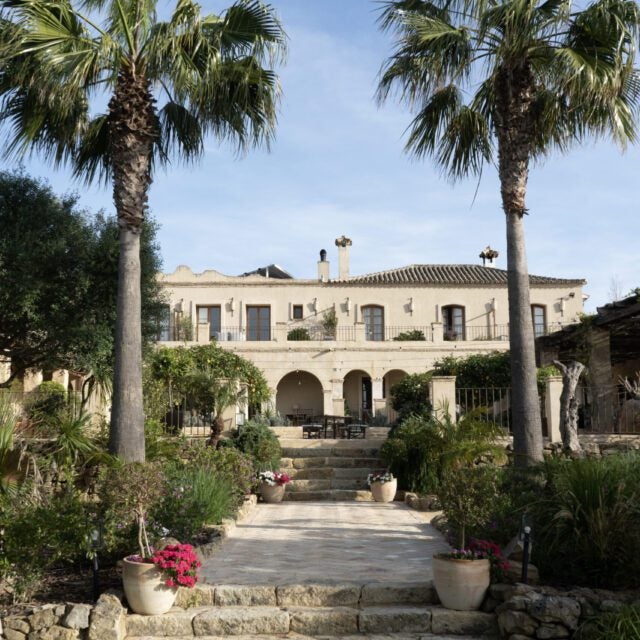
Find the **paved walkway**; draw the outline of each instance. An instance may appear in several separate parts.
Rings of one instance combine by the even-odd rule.
[[[215,555],[204,563],[201,573],[204,582],[211,584],[291,584],[314,583],[423,582],[432,578],[431,561],[433,554],[447,548],[442,537],[429,522],[428,514],[415,511],[400,503],[350,502],[286,502],[279,504],[260,504],[244,522],[238,525]]]

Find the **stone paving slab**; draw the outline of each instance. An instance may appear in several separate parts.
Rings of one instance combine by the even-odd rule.
[[[441,535],[430,523],[430,513],[414,511],[402,503],[348,502],[285,502],[278,504],[262,504],[226,538],[218,552],[204,562],[201,572],[203,581],[210,584],[260,585],[369,583],[380,582],[408,583],[415,582],[424,583],[432,578],[432,555],[448,548]]]

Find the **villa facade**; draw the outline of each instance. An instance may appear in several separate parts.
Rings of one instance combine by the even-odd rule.
[[[415,265],[364,275],[349,274],[350,239],[337,238],[338,273],[333,277],[324,250],[320,252],[316,279],[296,279],[275,264],[237,277],[210,270],[195,274],[186,265],[159,277],[169,303],[159,337],[160,344],[174,345],[214,341],[257,364],[263,371],[273,392],[272,407],[283,415],[356,415],[364,418],[382,412],[393,418],[388,389],[405,375],[428,371],[436,361],[446,356],[461,356],[509,349],[507,272],[494,266],[497,253],[488,248],[481,255],[483,264]],[[576,320],[583,309],[583,279],[565,279],[530,275],[532,315],[536,336],[544,335]]]

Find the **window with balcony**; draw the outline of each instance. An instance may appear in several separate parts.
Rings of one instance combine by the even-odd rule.
[[[546,307],[543,305],[531,305],[531,309],[533,325],[534,334],[535,338],[546,335]]]
[[[366,339],[373,341],[384,341],[384,308],[377,305],[362,306],[362,315],[365,326]]]
[[[455,305],[449,305],[442,307],[443,336],[445,340],[457,341],[458,340],[465,340],[465,309],[463,306]]]
[[[210,340],[218,339],[221,329],[221,309],[220,305],[208,305],[206,306],[197,306],[197,318],[198,324],[209,324],[209,336]]]
[[[172,339],[171,334],[171,325],[170,321],[171,311],[169,305],[162,305],[159,315],[155,318],[156,328],[156,337],[157,341],[169,341]]]
[[[271,325],[270,318],[270,306],[256,306],[247,305],[247,340],[252,341],[267,341],[271,339],[270,334],[270,329]]]

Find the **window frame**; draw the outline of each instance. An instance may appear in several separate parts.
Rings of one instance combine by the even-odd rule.
[[[547,305],[540,304],[538,303],[530,304],[531,310],[532,324],[534,336],[536,338],[546,335],[547,331]],[[540,323],[536,323],[536,316],[535,318],[536,311],[542,311],[542,326]],[[541,333],[536,330],[536,326],[543,328]]]
[[[302,304],[292,304],[292,319],[295,320],[303,320],[304,318],[304,305]],[[299,311],[299,316],[296,315],[297,311]]]
[[[222,306],[219,304],[207,304],[205,305],[196,305],[196,315],[197,325],[204,324],[206,322],[201,322],[200,315],[200,310],[207,310],[207,322],[209,325],[209,340],[216,340],[222,329]],[[218,313],[218,323],[217,327],[211,320],[211,312],[215,309]]]
[[[271,341],[271,305],[266,305],[246,305],[246,341]],[[266,311],[268,315],[267,332],[265,337],[261,329],[261,312]],[[257,309],[257,322],[254,328],[250,320],[250,312]],[[251,333],[255,330],[255,334]]]
[[[361,311],[363,322],[365,325],[365,339],[368,341],[385,341],[385,311],[384,306],[376,304],[369,304],[361,307]],[[376,322],[375,312],[379,312],[380,323]]]
[[[449,341],[460,341],[466,339],[466,309],[464,305],[455,304],[443,305],[441,311],[443,330],[443,339]],[[455,323],[454,311],[460,311],[460,323]]]

